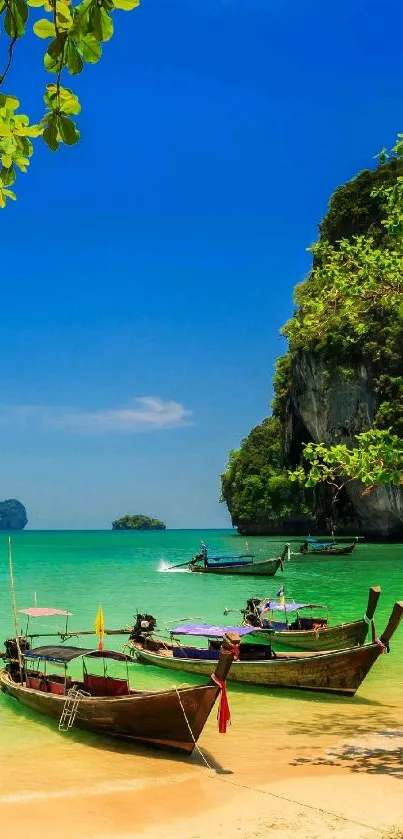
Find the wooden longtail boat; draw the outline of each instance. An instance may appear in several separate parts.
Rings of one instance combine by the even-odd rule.
[[[352,554],[355,549],[357,542],[356,538],[350,543],[346,545],[341,545],[334,541],[328,542],[319,541],[313,538],[311,539],[307,539],[300,545],[299,552],[305,555],[336,556],[348,555]]]
[[[364,618],[351,622],[328,626],[328,618],[315,614],[306,615],[307,611],[327,608],[312,604],[290,603],[281,603],[277,601],[252,599],[247,601],[246,610],[241,610],[244,616],[243,625],[248,626],[254,626],[259,629],[268,630],[267,637],[270,643],[295,649],[314,651],[341,649],[364,644],[367,637],[369,627],[372,623],[379,598],[381,590],[379,586],[369,588],[368,602]],[[264,637],[262,632],[258,637]]]
[[[401,620],[403,612],[403,601],[394,605],[387,627],[379,640],[375,639],[370,643],[348,649],[314,652],[274,653],[269,644],[241,643],[239,649],[239,659],[233,662],[229,677],[232,681],[273,688],[281,687],[326,692],[353,696],[379,656],[389,649],[389,642]],[[190,646],[182,647],[177,641],[163,642],[146,635],[130,641],[137,661],[169,669],[204,675],[211,673],[218,652],[219,640],[230,628],[207,625],[184,625],[170,630],[171,636],[190,635],[208,638],[208,648]],[[238,630],[241,637],[253,633],[257,634],[259,630],[245,627]]]
[[[19,654],[15,638],[6,642],[5,669],[0,671],[0,689],[30,709],[59,720],[59,730],[68,730],[73,723],[78,727],[102,734],[109,735],[152,746],[170,749],[190,754],[202,731],[217,698],[221,694],[220,719],[220,732],[225,730],[227,706],[225,690],[225,681],[240,640],[235,634],[224,638],[214,672],[205,685],[159,691],[136,691],[130,689],[128,677],[119,679],[107,675],[105,662],[110,659],[127,662],[128,657],[119,653],[62,646],[45,646],[30,650],[24,638],[19,639],[20,646],[26,648]],[[67,665],[78,658],[83,660],[83,679],[77,682],[67,675]],[[102,658],[104,663],[104,676],[88,674],[85,662],[93,658]],[[51,671],[59,665],[64,665],[64,676]]]
[[[284,570],[283,565],[286,558],[290,558],[290,547],[287,543],[280,557],[258,561],[254,561],[254,555],[248,554],[242,554],[230,556],[221,555],[209,557],[205,548],[190,561],[189,568],[192,572],[208,574],[223,575],[231,574],[234,575],[255,575],[274,576],[279,569]]]

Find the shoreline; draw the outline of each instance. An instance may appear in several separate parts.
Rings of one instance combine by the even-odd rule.
[[[266,717],[266,736],[263,744],[253,719],[249,731],[245,731],[245,718],[237,720],[237,729],[222,737],[216,731],[215,720],[210,720],[200,743],[202,754],[215,769],[208,769],[197,752],[190,758],[178,759],[168,753],[131,747],[119,742],[83,737],[81,731],[66,739],[51,731],[51,741],[38,750],[28,747],[0,756],[0,813],[2,826],[13,839],[43,839],[44,824],[57,825],[57,839],[107,839],[204,839],[212,835],[216,839],[266,839],[268,833],[274,839],[367,839],[382,837],[387,830],[403,826],[403,728],[381,728],[378,715],[375,726],[370,714],[363,731],[352,715],[343,736],[321,730],[320,719],[312,722],[319,727],[316,739],[296,731],[291,739],[276,718],[271,731]],[[395,725],[401,719],[396,706]],[[382,716],[386,725],[386,710],[384,706]]]
[[[347,769],[328,769],[324,774],[321,766],[313,772],[300,767],[296,777],[287,776],[255,788],[247,786],[247,778],[234,775],[224,778],[196,765],[193,772],[156,779],[110,780],[82,786],[60,785],[59,789],[21,792],[10,796],[0,795],[0,811],[3,830],[8,828],[14,839],[24,839],[28,835],[35,839],[43,836],[44,824],[57,824],[58,839],[69,839],[73,833],[75,839],[151,839],[163,835],[165,839],[204,839],[212,833],[216,839],[262,839],[269,834],[274,839],[329,839],[336,836],[340,839],[370,839],[403,824],[403,805],[400,780],[385,776],[365,775],[355,776]]]

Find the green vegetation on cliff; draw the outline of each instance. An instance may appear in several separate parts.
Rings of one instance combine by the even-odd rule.
[[[0,530],[20,530],[24,529],[28,521],[25,507],[21,502],[15,499],[8,499],[0,503]]]
[[[373,172],[363,172],[343,188],[337,190],[331,202],[328,216],[322,224],[320,241],[312,248],[314,263],[310,277],[296,288],[295,297],[298,308],[281,332],[288,338],[291,357],[300,351],[309,352],[320,356],[330,366],[342,367],[347,373],[354,362],[364,362],[370,368],[380,403],[374,425],[379,428],[392,427],[397,434],[403,436],[403,181],[402,161],[400,157],[382,165]],[[367,224],[368,232],[347,236],[348,200],[353,202],[350,206],[351,230],[362,229]],[[334,243],[325,237],[325,233],[333,235],[344,227],[346,237]],[[400,141],[394,148],[394,154],[401,154],[403,147]],[[340,224],[336,223],[340,204],[342,209]],[[282,403],[278,394],[276,407]]]
[[[295,291],[296,311],[281,332],[288,339],[289,351],[277,361],[274,386],[273,416],[253,430],[237,452],[231,452],[228,467],[222,478],[222,497],[227,503],[234,524],[248,521],[252,533],[257,514],[266,518],[268,533],[273,518],[280,517],[287,511],[290,518],[313,510],[313,495],[303,496],[293,493],[288,470],[299,466],[306,442],[312,449],[304,449],[312,468],[300,483],[308,488],[325,479],[326,464],[342,471],[347,480],[363,475],[366,463],[369,469],[367,487],[376,471],[382,475],[383,456],[389,444],[382,431],[392,439],[403,438],[403,136],[399,137],[390,157],[382,152],[380,165],[372,171],[367,170],[336,190],[330,201],[328,212],[321,224],[319,241],[312,247],[313,265],[309,276]],[[302,434],[297,452],[287,447],[287,412],[293,384],[293,364],[302,355],[314,357],[323,364],[329,377],[336,371],[348,379],[361,364],[365,366],[376,396],[375,435],[368,443],[372,448],[362,457],[368,441],[356,439],[356,446],[362,451],[351,458],[350,478],[345,470],[348,446],[327,456]],[[396,475],[382,478],[381,482],[399,483]]]
[[[162,521],[143,515],[130,515],[128,514],[112,522],[112,529],[117,530],[165,530],[166,526]]]
[[[255,527],[259,527],[259,523],[274,522],[285,519],[305,517],[311,515],[312,503],[309,492],[303,491],[294,485],[283,464],[281,437],[281,426],[278,419],[272,417],[264,420],[262,424],[255,427],[241,445],[239,451],[231,451],[227,469],[221,477],[222,487],[222,498],[226,503],[231,513],[233,524],[242,529],[243,524],[253,522]]]

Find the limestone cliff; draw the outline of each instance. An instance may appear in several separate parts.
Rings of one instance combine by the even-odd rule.
[[[273,415],[255,428],[230,457],[226,472],[222,476],[222,497],[227,504],[233,522],[243,534],[327,533],[332,520],[338,534],[361,533],[371,539],[403,540],[403,489],[389,484],[367,493],[357,482],[348,483],[340,492],[335,509],[332,503],[332,490],[324,484],[299,494],[295,484],[290,485],[288,473],[303,461],[303,444],[312,441],[330,446],[339,443],[354,446],[354,436],[373,428],[392,428],[394,433],[403,438],[403,310],[401,297],[389,293],[394,268],[400,284],[402,272],[396,254],[401,254],[392,235],[390,226],[385,226],[385,195],[396,192],[394,185],[401,181],[403,173],[402,155],[371,171],[367,170],[336,190],[330,201],[328,211],[320,226],[320,241],[314,250],[311,274],[296,290],[296,307],[292,318],[282,330],[289,343],[288,352],[278,360],[274,382]],[[335,275],[343,264],[343,292],[338,291],[337,304],[330,307],[328,301],[334,289]],[[374,286],[367,296],[362,292],[363,282],[375,263]],[[353,303],[346,289],[354,288]]]
[[[310,440],[330,445],[341,442],[353,445],[353,436],[373,427],[381,398],[375,388],[371,366],[365,363],[357,363],[348,370],[335,368],[331,371],[325,362],[307,353],[300,353],[293,358],[291,384],[288,398],[284,407],[284,453],[286,461],[291,465],[300,461],[303,442]],[[364,495],[360,484],[352,481],[346,488],[340,499],[337,525],[339,534],[345,530],[361,532],[368,538],[384,539],[400,539],[403,535],[403,490],[393,486],[380,487]],[[330,514],[330,495],[322,488],[318,490],[316,515],[320,531],[326,525],[326,519]]]

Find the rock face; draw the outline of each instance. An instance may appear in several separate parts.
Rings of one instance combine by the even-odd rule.
[[[303,443],[311,440],[328,444],[344,443],[352,444],[354,436],[373,427],[375,414],[379,406],[370,367],[362,363],[342,372],[336,369],[332,371],[319,359],[305,353],[300,353],[293,359],[292,382],[285,412],[285,457],[291,467],[300,461]],[[344,526],[338,526],[338,534],[346,528],[350,532],[355,529],[367,537],[375,539],[403,539],[403,489],[393,486],[382,486],[363,496],[361,483],[354,481],[347,485],[341,498],[338,513]],[[329,510],[330,496],[326,489],[318,488],[318,525],[325,524]]]
[[[8,499],[0,503],[0,530],[7,531],[24,529],[28,521],[26,510],[22,503],[15,499]]]

